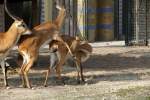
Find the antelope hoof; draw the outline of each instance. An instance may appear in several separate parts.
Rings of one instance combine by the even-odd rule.
[[[32,89],[34,89],[30,86],[29,86],[26,88]]]
[[[19,88],[26,88],[28,87],[24,85],[20,85]]]
[[[31,85],[27,85],[27,88],[32,89]]]
[[[85,84],[86,83],[85,80],[81,80],[77,79],[77,84]]]
[[[80,84],[81,83],[80,79],[77,79],[77,84]]]
[[[82,83],[86,83],[87,82],[83,79],[82,78]]]
[[[22,85],[23,88],[27,88],[27,86],[26,85]]]
[[[9,85],[7,83],[5,86],[6,89],[10,89]]]
[[[34,90],[36,89],[32,87],[31,89]]]
[[[61,81],[64,86],[66,84],[64,80],[62,79]]]
[[[28,87],[24,84],[22,84],[18,87],[22,88],[26,88]]]
[[[5,87],[9,87],[9,85],[7,84],[5,84]]]
[[[44,84],[44,87],[47,87],[47,84]]]
[[[57,81],[57,82],[62,85],[65,85],[65,81],[62,79],[60,80]]]
[[[6,89],[12,89],[8,86],[6,86]]]

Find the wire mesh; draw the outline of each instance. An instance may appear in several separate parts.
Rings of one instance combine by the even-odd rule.
[[[124,24],[123,29],[126,34],[126,44],[129,45],[148,45],[148,41],[150,37],[149,35],[150,33],[150,28],[149,30],[150,25],[149,20],[150,22],[150,14],[149,10],[150,2],[149,0],[124,0],[124,6],[123,8],[124,12],[123,16],[124,18],[123,17]]]

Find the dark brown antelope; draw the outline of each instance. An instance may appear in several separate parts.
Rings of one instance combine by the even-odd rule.
[[[7,79],[7,70],[5,66],[5,59],[8,55],[11,49],[15,46],[19,39],[21,35],[26,34],[30,34],[31,32],[26,25],[23,20],[15,17],[8,11],[6,3],[7,3],[6,0],[4,1],[5,5],[5,10],[7,13],[14,21],[10,27],[6,32],[1,32],[0,35],[0,62],[2,69],[2,71],[4,75],[4,85],[7,86],[8,86]]]
[[[90,44],[88,42],[82,41],[77,37],[73,37],[65,35],[62,35],[62,39],[68,44],[72,52],[76,59],[74,60],[70,55],[69,53],[68,55],[68,50],[65,46],[65,45],[58,41],[54,40],[53,41],[49,43],[50,55],[50,66],[46,72],[46,78],[44,84],[44,86],[47,86],[47,82],[48,76],[51,70],[51,68],[55,68],[59,79],[61,79],[61,73],[62,67],[68,59],[73,59],[71,60],[75,61],[75,62],[77,69],[77,74],[78,72],[77,78],[79,83],[81,77],[81,81],[85,82],[84,81],[83,73],[82,62],[83,62],[87,60],[92,52],[92,48]]]

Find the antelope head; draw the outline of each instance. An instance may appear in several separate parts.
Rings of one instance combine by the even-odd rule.
[[[60,11],[66,14],[64,15],[67,17],[72,17],[71,12],[70,14],[70,9],[64,6],[60,6],[60,4],[59,4],[55,6],[57,7],[56,8]]]
[[[22,20],[15,20],[13,24],[14,26],[15,27],[16,27],[18,34],[24,35],[31,34],[32,33],[28,27],[27,27],[26,23]]]
[[[65,10],[64,6],[56,5],[56,8],[60,11],[65,13],[66,15],[66,8]]]
[[[24,21],[18,17],[13,16],[9,11],[7,8],[7,0],[4,0],[4,5],[5,3],[4,7],[5,5],[5,10],[6,12],[14,21],[12,25],[15,29],[17,29],[18,34],[24,35],[27,34],[31,34],[31,32]]]
[[[49,45],[49,51],[52,52],[56,52],[58,50],[59,46],[58,47],[59,43],[59,42],[55,40],[54,40],[50,42]]]
[[[56,7],[59,11],[60,10],[64,9],[65,11],[65,8],[60,6],[61,5],[56,5]]]

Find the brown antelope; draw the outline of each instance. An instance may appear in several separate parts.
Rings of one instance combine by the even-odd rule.
[[[74,38],[76,37],[66,36],[68,35],[62,35],[62,39],[68,44],[73,54],[76,58],[75,60],[73,59],[75,62],[77,69],[78,74],[77,78],[79,82],[80,79],[80,77],[83,82],[84,80],[82,66],[81,62],[83,62],[87,60],[92,51],[92,49],[91,45],[90,45],[86,42],[85,41],[81,41],[78,37]],[[61,71],[62,67],[66,61],[66,60],[71,59],[72,59],[70,55],[68,54],[68,50],[65,46],[65,45],[58,41],[54,40],[53,41],[49,43],[50,55],[50,66],[48,70],[46,72],[46,78],[44,84],[44,86],[47,86],[47,82],[48,76],[51,70],[51,68],[55,68],[56,70],[57,75],[58,73],[58,78],[61,79]]]
[[[32,32],[33,34],[29,36],[22,36],[18,45],[18,50],[20,54],[23,58],[23,63],[21,67],[21,75],[22,79],[23,87],[26,87],[31,88],[31,86],[29,82],[28,75],[27,75],[34,62],[35,62],[38,56],[40,48],[46,43],[50,42],[52,40],[56,40],[60,41],[67,47],[71,54],[72,54],[70,49],[68,45],[65,43],[61,37],[60,35],[59,37],[59,32],[60,30],[65,17],[66,12],[64,8],[59,6],[56,7],[59,9],[59,13],[55,21],[54,22],[50,22],[50,21],[39,25],[33,28]]]
[[[8,86],[7,79],[7,68],[5,66],[5,59],[8,55],[11,49],[15,46],[19,39],[21,35],[26,34],[30,34],[31,32],[26,25],[22,19],[19,19],[15,17],[8,11],[6,3],[7,3],[6,0],[5,1],[5,9],[8,15],[13,19],[14,19],[14,21],[10,27],[6,32],[1,32],[0,35],[0,62],[2,69],[4,77],[4,85],[7,86]]]

